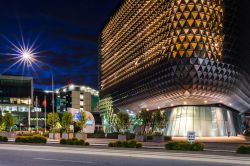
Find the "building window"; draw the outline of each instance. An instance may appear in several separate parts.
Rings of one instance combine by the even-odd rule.
[[[84,95],[81,94],[80,97],[80,99],[84,99]]]

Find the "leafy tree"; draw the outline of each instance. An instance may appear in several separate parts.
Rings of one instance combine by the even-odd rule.
[[[113,123],[112,121],[113,125],[114,129],[115,128],[118,133],[120,133],[121,129],[120,127],[121,127],[119,124],[119,120],[117,114],[113,114]]]
[[[127,112],[120,112],[118,113],[117,114],[117,122],[116,122],[118,127],[123,131],[124,134],[125,132],[125,130],[126,132],[129,126],[129,116]]]
[[[151,124],[152,132],[156,132],[154,131],[158,129],[159,130],[160,130],[164,128],[166,124],[166,115],[164,111],[156,110],[158,111],[153,112],[152,117],[152,122]]]
[[[2,125],[3,121],[3,117],[1,113],[0,114],[0,127]]]
[[[81,112],[81,116],[79,121],[82,125],[83,126],[84,126],[87,120],[87,116],[85,112]]]
[[[54,128],[53,127],[53,113],[52,112],[48,114],[47,124],[50,129]],[[59,124],[58,126],[59,121],[60,121],[58,113],[54,113],[54,124],[55,126],[54,127],[60,126]]]
[[[62,121],[62,127],[66,129],[66,132],[69,132],[70,128],[70,124],[71,125],[73,121],[73,117],[72,113],[68,112],[64,112],[63,114]]]
[[[5,125],[7,131],[11,131],[11,127],[14,125],[14,121],[13,117],[11,113],[6,113],[4,117],[3,118],[3,122]]]
[[[82,131],[83,127],[84,127],[87,120],[87,117],[85,112],[81,112],[81,115],[79,121],[75,122],[74,123],[74,132],[77,132]]]
[[[112,97],[107,97],[105,98],[100,100],[99,105],[99,109],[101,114],[103,126],[103,129],[105,133],[113,133],[115,128],[116,122],[116,114],[114,112],[113,100]]]
[[[142,129],[142,134],[145,134],[146,132],[146,126],[149,125],[149,124],[151,120],[151,113],[146,110],[147,109],[142,109],[140,113],[138,115],[139,120],[140,118]]]

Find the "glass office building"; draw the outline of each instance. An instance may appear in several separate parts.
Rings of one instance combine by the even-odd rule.
[[[29,77],[19,76],[4,75],[0,75],[0,110],[2,115],[3,115],[7,112],[11,112],[13,116],[15,121],[15,124],[19,124],[20,122],[27,123],[27,116],[28,116],[27,112],[29,111],[30,107],[33,107],[33,78]]]
[[[159,1],[147,0],[125,0],[110,19],[107,22],[100,35],[99,75],[100,103],[103,113],[109,116],[116,112],[121,111],[138,112],[143,109],[150,111],[159,109],[164,109],[169,112],[171,117],[166,127],[167,128],[166,135],[178,135],[183,136],[191,128],[199,133],[200,136],[226,136],[229,130],[232,136],[238,134],[239,114],[249,110],[250,106],[250,91],[249,87],[250,83],[248,76],[242,67],[245,62],[237,57],[237,35],[234,34],[237,32],[237,2],[233,0],[224,1],[220,0],[163,0]],[[195,128],[201,121],[203,125],[199,129]],[[191,121],[190,114],[195,115]],[[177,124],[183,124],[180,129]],[[199,117],[197,113],[197,108],[199,111]],[[198,118],[199,123],[194,120]],[[215,107],[210,105],[218,105]]]

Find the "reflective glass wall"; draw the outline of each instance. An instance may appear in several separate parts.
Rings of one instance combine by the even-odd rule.
[[[182,106],[178,107],[170,109],[172,110],[168,110],[168,120],[166,128],[166,135],[171,136],[186,136],[188,131],[194,131],[196,134],[196,136],[229,136],[227,135],[233,136],[237,135],[238,131],[238,127],[240,122],[239,120],[240,116],[235,112],[233,112],[225,108],[218,107],[196,106]]]

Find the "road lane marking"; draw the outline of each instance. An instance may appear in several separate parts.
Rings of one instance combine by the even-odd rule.
[[[93,162],[83,161],[71,160],[67,160],[55,159],[41,158],[31,158],[34,160],[38,160],[51,161],[66,162],[78,163],[93,164]]]

